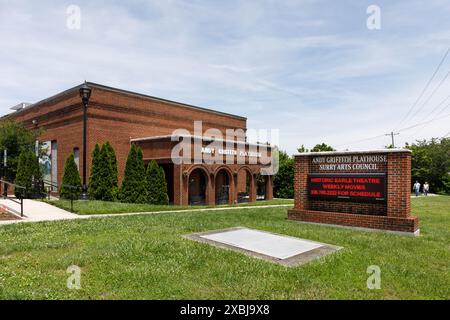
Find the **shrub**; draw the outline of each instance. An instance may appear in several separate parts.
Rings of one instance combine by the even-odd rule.
[[[167,205],[169,201],[167,191],[167,183],[165,178],[165,174],[163,168],[158,165],[154,159],[149,164],[147,168],[146,176],[147,178],[147,182],[148,200],[150,204]]]
[[[146,181],[145,168],[143,160],[142,150],[133,144],[132,144],[128,155],[124,175],[124,177],[120,191],[120,197],[119,197],[122,202],[137,203],[144,203],[148,202],[147,184]]]
[[[73,154],[69,154],[71,155],[66,159],[65,163],[61,189],[60,192],[60,197],[62,198],[69,199],[73,198],[74,199],[79,199],[81,192],[81,181],[79,172]],[[67,186],[77,187],[73,188]]]
[[[32,151],[28,149],[21,151],[19,156],[15,184],[22,187],[26,187],[26,191],[20,188],[16,188],[15,193],[16,197],[33,198],[39,197],[42,195],[43,191],[42,175],[40,171],[38,159]]]
[[[88,185],[88,193],[90,198],[93,199],[98,199],[99,197],[98,191],[100,187],[101,182],[100,179],[99,172],[101,164],[100,159],[100,148],[98,144],[96,144],[93,151],[92,156],[90,175]]]
[[[108,155],[110,166],[111,171],[110,174],[111,178],[111,182],[113,190],[112,191],[114,199],[117,199],[118,195],[118,175],[117,158],[114,149],[110,143],[106,141],[105,146],[105,147],[108,153]]]

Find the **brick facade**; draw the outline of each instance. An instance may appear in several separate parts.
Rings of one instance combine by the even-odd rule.
[[[92,151],[97,143],[102,144],[109,141],[115,150],[118,162],[119,183],[122,181],[126,160],[132,140],[137,138],[170,135],[176,129],[182,128],[190,131],[194,131],[194,121],[202,121],[203,131],[216,128],[225,134],[225,130],[232,129],[242,133],[239,139],[245,140],[246,118],[217,111],[112,88],[93,83],[88,83],[92,90],[87,113],[87,176],[89,176]],[[65,160],[76,147],[79,151],[79,172],[83,170],[82,132],[83,128],[82,116],[83,108],[78,92],[80,85],[70,89],[18,111],[1,118],[0,120],[12,120],[23,123],[28,128],[40,128],[44,129],[39,141],[57,141],[57,181],[60,186]],[[162,142],[149,148],[143,148],[146,161],[154,159],[163,164],[171,158],[167,156],[170,145]],[[174,184],[170,186],[174,196],[172,197],[175,204],[187,204],[180,192],[184,191],[178,183],[185,171],[190,169],[174,166],[170,173],[174,178]],[[233,178],[239,168],[228,167],[229,171]],[[209,176],[214,169],[206,165]],[[251,169],[255,171],[262,166]],[[272,198],[271,193],[265,197]],[[271,190],[271,184],[267,189]]]
[[[311,222],[377,229],[414,233],[418,230],[418,219],[410,215],[411,154],[409,150],[390,150],[388,151],[371,151],[354,153],[348,152],[308,153],[295,156],[295,177],[294,181],[295,195],[295,207],[287,212],[289,219]],[[343,199],[319,199],[308,196],[308,175],[319,173],[319,165],[312,162],[313,157],[340,156],[340,155],[351,156],[356,155],[377,155],[386,156],[387,162],[377,164],[376,169],[369,170],[359,169],[350,171],[354,174],[381,173],[386,173],[386,201],[375,202],[353,201],[347,201]],[[331,173],[336,175],[336,171],[328,170],[320,170],[321,174]]]

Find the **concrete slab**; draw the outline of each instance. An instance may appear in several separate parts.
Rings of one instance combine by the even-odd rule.
[[[280,259],[284,259],[324,246],[321,244],[306,240],[277,235],[266,232],[244,228],[240,229],[200,236],[203,238],[219,242],[247,250],[263,254]]]
[[[188,235],[187,239],[203,242],[223,248],[239,251],[255,257],[267,260],[287,266],[294,266],[302,264],[330,253],[341,249],[341,247],[283,235],[274,234],[269,232],[240,227]]]

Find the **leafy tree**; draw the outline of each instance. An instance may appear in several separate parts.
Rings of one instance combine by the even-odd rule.
[[[411,145],[404,146],[412,151],[412,169],[411,173],[412,177],[412,184],[416,181],[423,183],[428,180],[431,192],[450,193],[450,138],[446,138],[438,139],[434,138],[428,141],[427,140],[417,141]]]
[[[6,180],[13,181],[15,180],[18,167],[19,157],[22,151],[27,150],[32,150],[34,147],[36,139],[42,132],[42,130],[29,130],[22,124],[11,121],[0,121],[0,150],[3,158],[3,150],[7,149],[7,161],[8,169],[6,173]]]
[[[92,153],[92,158],[91,162],[90,175],[88,185],[88,193],[90,198],[95,200],[100,198],[101,197],[98,190],[100,189],[101,183],[100,168],[102,165],[100,157],[101,157],[101,152],[100,148],[98,144],[96,144]]]
[[[287,153],[283,151],[279,151],[279,167],[278,171],[274,177],[273,181],[274,189],[274,193],[276,197],[281,198],[294,198],[294,159],[287,154]]]
[[[73,153],[68,156],[65,162],[64,171],[62,180],[62,184],[60,192],[60,198],[70,199],[72,198],[77,199],[81,196],[81,181],[80,176],[74,157]],[[71,185],[73,187],[67,187]]]
[[[18,161],[16,177],[15,184],[26,189],[16,188],[15,191],[16,196],[21,196],[25,198],[31,198],[40,197],[43,191],[42,176],[39,166],[38,160],[34,153],[30,150],[25,149],[20,153]]]
[[[309,149],[305,148],[306,147],[302,144],[300,148],[297,149],[298,152],[301,153],[309,152]]]
[[[311,152],[319,152],[330,151],[334,151],[336,150],[332,147],[324,143],[320,144],[316,144],[311,150]]]
[[[169,201],[167,189],[167,183],[165,178],[165,174],[163,168],[158,165],[154,159],[148,165],[146,174],[147,180],[148,199],[150,204],[167,205]]]
[[[137,203],[148,203],[148,198],[146,176],[145,167],[143,159],[142,150],[133,144],[132,144],[129,152],[124,173],[124,177],[120,191],[120,199],[122,202]]]
[[[299,148],[296,150],[300,153],[311,152],[321,152],[330,151],[334,151],[336,150],[332,147],[324,143],[320,143],[322,144],[317,144],[311,149],[310,150],[308,149],[303,145]]]

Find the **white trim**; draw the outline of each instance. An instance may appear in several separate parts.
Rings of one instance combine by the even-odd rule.
[[[272,149],[272,145],[254,143],[244,142],[246,141],[233,140],[217,139],[204,136],[192,135],[162,135],[158,136],[154,136],[138,138],[130,138],[130,142],[153,141],[159,140],[170,139],[173,141],[179,140],[181,138],[191,138],[195,140],[210,141],[210,142],[215,141],[223,142],[227,143],[242,144],[255,146],[262,147],[267,147],[271,149]],[[175,140],[172,139],[177,139]]]

